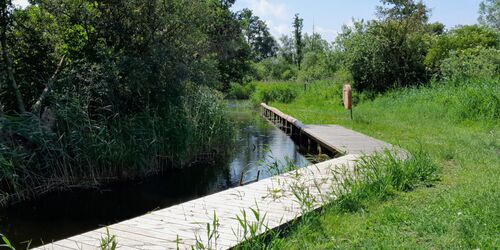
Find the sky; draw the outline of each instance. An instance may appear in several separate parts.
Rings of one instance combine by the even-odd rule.
[[[332,42],[344,24],[352,23],[352,19],[363,19],[367,20],[375,18],[374,14],[376,6],[381,2],[378,0],[237,0],[232,9],[236,11],[246,8],[250,9],[258,16],[267,23],[273,36],[278,39],[283,34],[291,35],[291,23],[296,12],[304,19],[304,32],[311,34],[313,30],[313,24],[314,22],[315,32],[321,34],[322,37]],[[459,25],[473,24],[477,23],[479,5],[482,0],[425,0],[423,1],[431,11],[431,22],[439,21],[443,23],[449,28]],[[28,4],[28,0],[13,0],[14,4],[25,6]]]
[[[344,24],[351,24],[353,18],[369,20],[375,18],[375,8],[381,2],[378,0],[237,0],[235,4],[232,8],[235,11],[245,8],[249,8],[258,16],[267,23],[273,36],[277,38],[284,34],[290,35],[292,30],[291,25],[295,13],[299,13],[300,17],[304,19],[304,32],[312,34],[314,22],[315,32],[321,34],[323,38],[332,42]],[[438,21],[445,24],[447,28],[449,28],[459,25],[473,24],[477,23],[479,5],[482,0],[426,0],[422,1],[431,9],[431,22]]]

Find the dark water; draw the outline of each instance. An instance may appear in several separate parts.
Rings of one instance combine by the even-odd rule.
[[[40,245],[42,241],[47,242],[64,238],[140,215],[152,210],[163,208],[239,185],[241,175],[244,174],[244,182],[254,180],[259,170],[261,179],[268,177],[276,173],[276,169],[270,171],[268,166],[275,162],[292,162],[297,165],[302,166],[309,164],[304,156],[299,153],[297,147],[290,138],[278,129],[272,126],[247,104],[240,102],[229,102],[231,116],[235,124],[237,132],[234,152],[226,159],[214,166],[198,165],[182,170],[176,170],[138,182],[113,185],[104,190],[77,190],[47,195],[36,201],[22,203],[8,208],[0,209],[0,232],[8,236],[10,240],[23,249],[23,241],[32,240],[32,246]]]

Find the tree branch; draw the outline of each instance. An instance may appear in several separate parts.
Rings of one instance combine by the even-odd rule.
[[[65,55],[63,55],[54,73],[47,83],[45,88],[35,104],[33,105],[32,109],[32,113],[38,114],[40,112],[41,106],[45,98],[49,95],[52,90],[52,87],[54,83],[56,78],[64,64],[65,59]]]

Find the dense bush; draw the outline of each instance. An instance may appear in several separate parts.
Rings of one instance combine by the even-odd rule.
[[[336,70],[335,66],[332,66],[330,61],[328,57],[325,53],[315,52],[308,52],[304,54],[304,57],[301,65],[301,69],[298,74],[298,81],[303,82],[310,82],[315,80],[326,79],[331,78]]]
[[[297,76],[297,69],[295,65],[291,64],[283,57],[274,57],[265,59],[258,63],[253,64],[254,78],[257,80],[263,80],[267,81],[274,80],[282,80],[286,81],[295,79]]]
[[[261,84],[257,86],[256,90],[251,97],[252,102],[256,104],[262,102],[267,103],[277,101],[275,102],[290,103],[295,99],[298,94],[298,89],[296,84],[290,83],[289,84],[285,83],[264,83],[266,84]]]
[[[453,51],[448,58],[444,59],[441,65],[440,71],[443,78],[454,81],[471,78],[492,78],[500,76],[500,49],[478,47],[457,51]]]
[[[244,84],[233,83],[226,96],[226,98],[231,99],[249,99],[255,90],[256,87],[255,84],[250,83]]]
[[[494,31],[494,30],[484,27],[475,25],[473,26],[460,26],[434,39],[424,62],[429,71],[434,74],[440,74],[441,65],[445,59],[451,55],[450,53],[478,47],[487,48],[498,48],[500,45],[500,33]]]
[[[429,27],[426,7],[421,3],[416,3],[412,1],[381,1],[391,8],[381,7],[377,14],[383,19],[366,22],[358,22],[351,28],[345,27],[343,32],[338,38],[338,42],[345,53],[345,64],[352,74],[354,81],[354,88],[359,91],[372,91],[381,92],[392,88],[416,85],[426,81],[427,77],[423,61],[428,49],[427,39],[431,33]]]

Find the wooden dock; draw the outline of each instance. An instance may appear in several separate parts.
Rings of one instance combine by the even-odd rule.
[[[256,182],[248,185],[234,188],[160,210],[151,212],[138,217],[42,246],[37,249],[100,249],[102,240],[108,234],[115,237],[119,249],[188,249],[202,245],[208,249],[226,249],[231,248],[256,235],[282,226],[317,208],[335,199],[334,191],[339,181],[351,173],[356,164],[357,159],[363,155],[393,147],[386,143],[342,127],[331,125],[304,125],[294,118],[282,113],[278,110],[263,104],[262,112],[265,117],[314,150],[335,152],[343,156]],[[250,227],[257,229],[255,233],[251,233]]]

